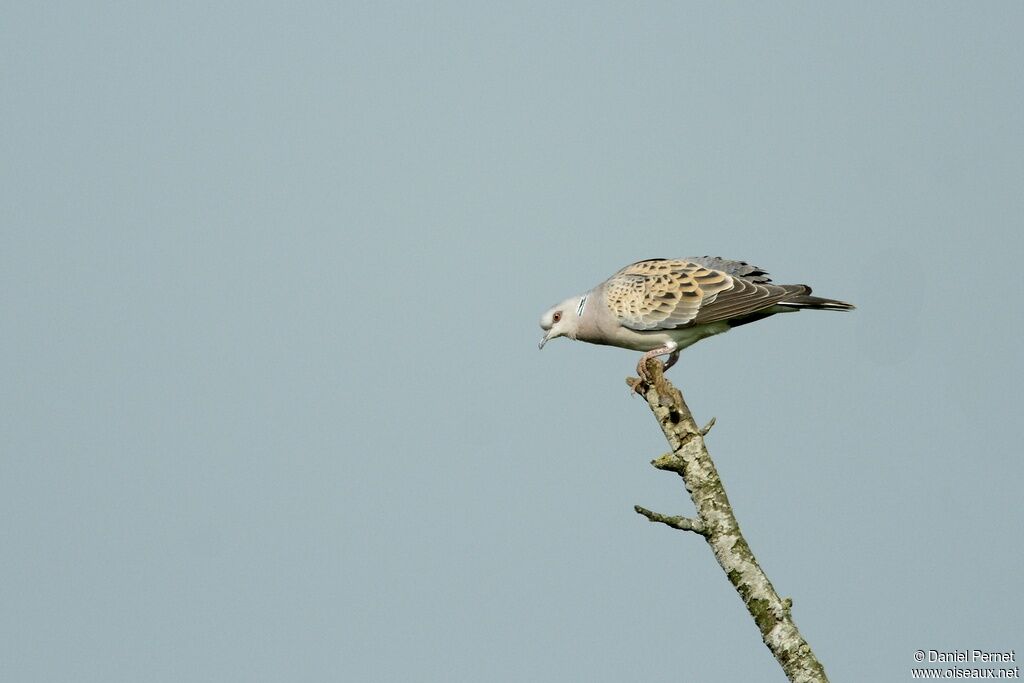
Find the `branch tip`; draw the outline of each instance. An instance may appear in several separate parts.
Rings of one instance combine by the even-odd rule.
[[[698,519],[681,516],[668,516],[649,510],[638,505],[634,505],[634,510],[638,513],[646,517],[649,521],[661,523],[676,529],[687,531],[691,531],[700,535],[706,536],[706,531],[703,523]]]
[[[717,419],[713,416],[704,427],[700,429],[700,433],[702,437],[707,435],[715,424]]]
[[[651,461],[651,464],[656,468],[662,470],[675,471],[677,472],[681,471],[683,463],[681,459],[673,453],[666,453]]]

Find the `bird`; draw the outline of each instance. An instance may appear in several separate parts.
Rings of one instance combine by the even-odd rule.
[[[546,343],[559,337],[645,352],[636,366],[641,382],[650,383],[650,377],[646,365],[648,359],[668,355],[664,370],[671,368],[677,361],[681,350],[703,339],[779,313],[812,310],[850,311],[856,307],[846,302],[811,295],[811,287],[803,284],[783,285],[773,283],[767,271],[746,262],[708,256],[671,259],[659,258],[642,260],[628,265],[586,293],[566,299],[545,312],[539,321],[544,333],[539,345],[542,350]]]

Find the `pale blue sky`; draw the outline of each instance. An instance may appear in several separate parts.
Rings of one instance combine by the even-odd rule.
[[[1024,649],[1020,418],[1024,185],[1024,5],[1017,3],[568,3],[164,3],[6,3],[0,11],[0,307],[0,678],[6,681],[702,681],[783,680],[737,597],[699,538],[645,523],[631,505],[684,514],[692,509],[676,479],[646,465],[666,447],[645,405],[625,392],[637,353],[558,340],[537,352],[539,314],[638,258],[711,254],[740,258],[859,306],[855,313],[781,316],[696,345],[671,372],[699,419],[719,418],[709,443],[749,541],[834,680],[908,681],[914,649]]]

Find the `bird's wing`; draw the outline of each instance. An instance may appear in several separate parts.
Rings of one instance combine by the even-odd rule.
[[[631,264],[611,277],[604,286],[606,304],[622,326],[639,331],[672,329],[740,317],[766,308],[788,297],[805,292],[803,286],[783,286],[760,283],[688,260],[678,259],[654,259]]]
[[[704,256],[700,257],[686,257],[686,261],[698,264],[707,268],[721,271],[732,276],[738,276],[759,284],[771,283],[771,278],[765,270],[759,267],[743,261],[728,260],[721,257]]]

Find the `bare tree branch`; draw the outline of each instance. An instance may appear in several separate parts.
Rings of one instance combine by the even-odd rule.
[[[827,683],[828,679],[821,664],[798,630],[791,616],[792,599],[781,599],[758,563],[741,532],[714,464],[705,446],[703,437],[714,423],[713,419],[702,429],[697,426],[680,392],[665,379],[661,363],[653,359],[646,365],[653,380],[648,386],[631,377],[627,382],[645,397],[672,449],[651,463],[657,468],[676,472],[681,476],[697,511],[697,518],[667,517],[636,505],[635,510],[649,519],[679,529],[696,532],[704,537],[721,567],[740,596],[761,633],[763,641],[783,669],[789,680],[795,683]]]
[[[700,429],[701,436],[705,436],[709,433],[716,422],[716,418],[712,417],[704,427]]]
[[[682,516],[667,516],[636,505],[634,508],[636,512],[646,517],[652,522],[658,522],[677,529],[691,531],[701,535],[705,535],[705,530],[703,525],[699,520]]]

